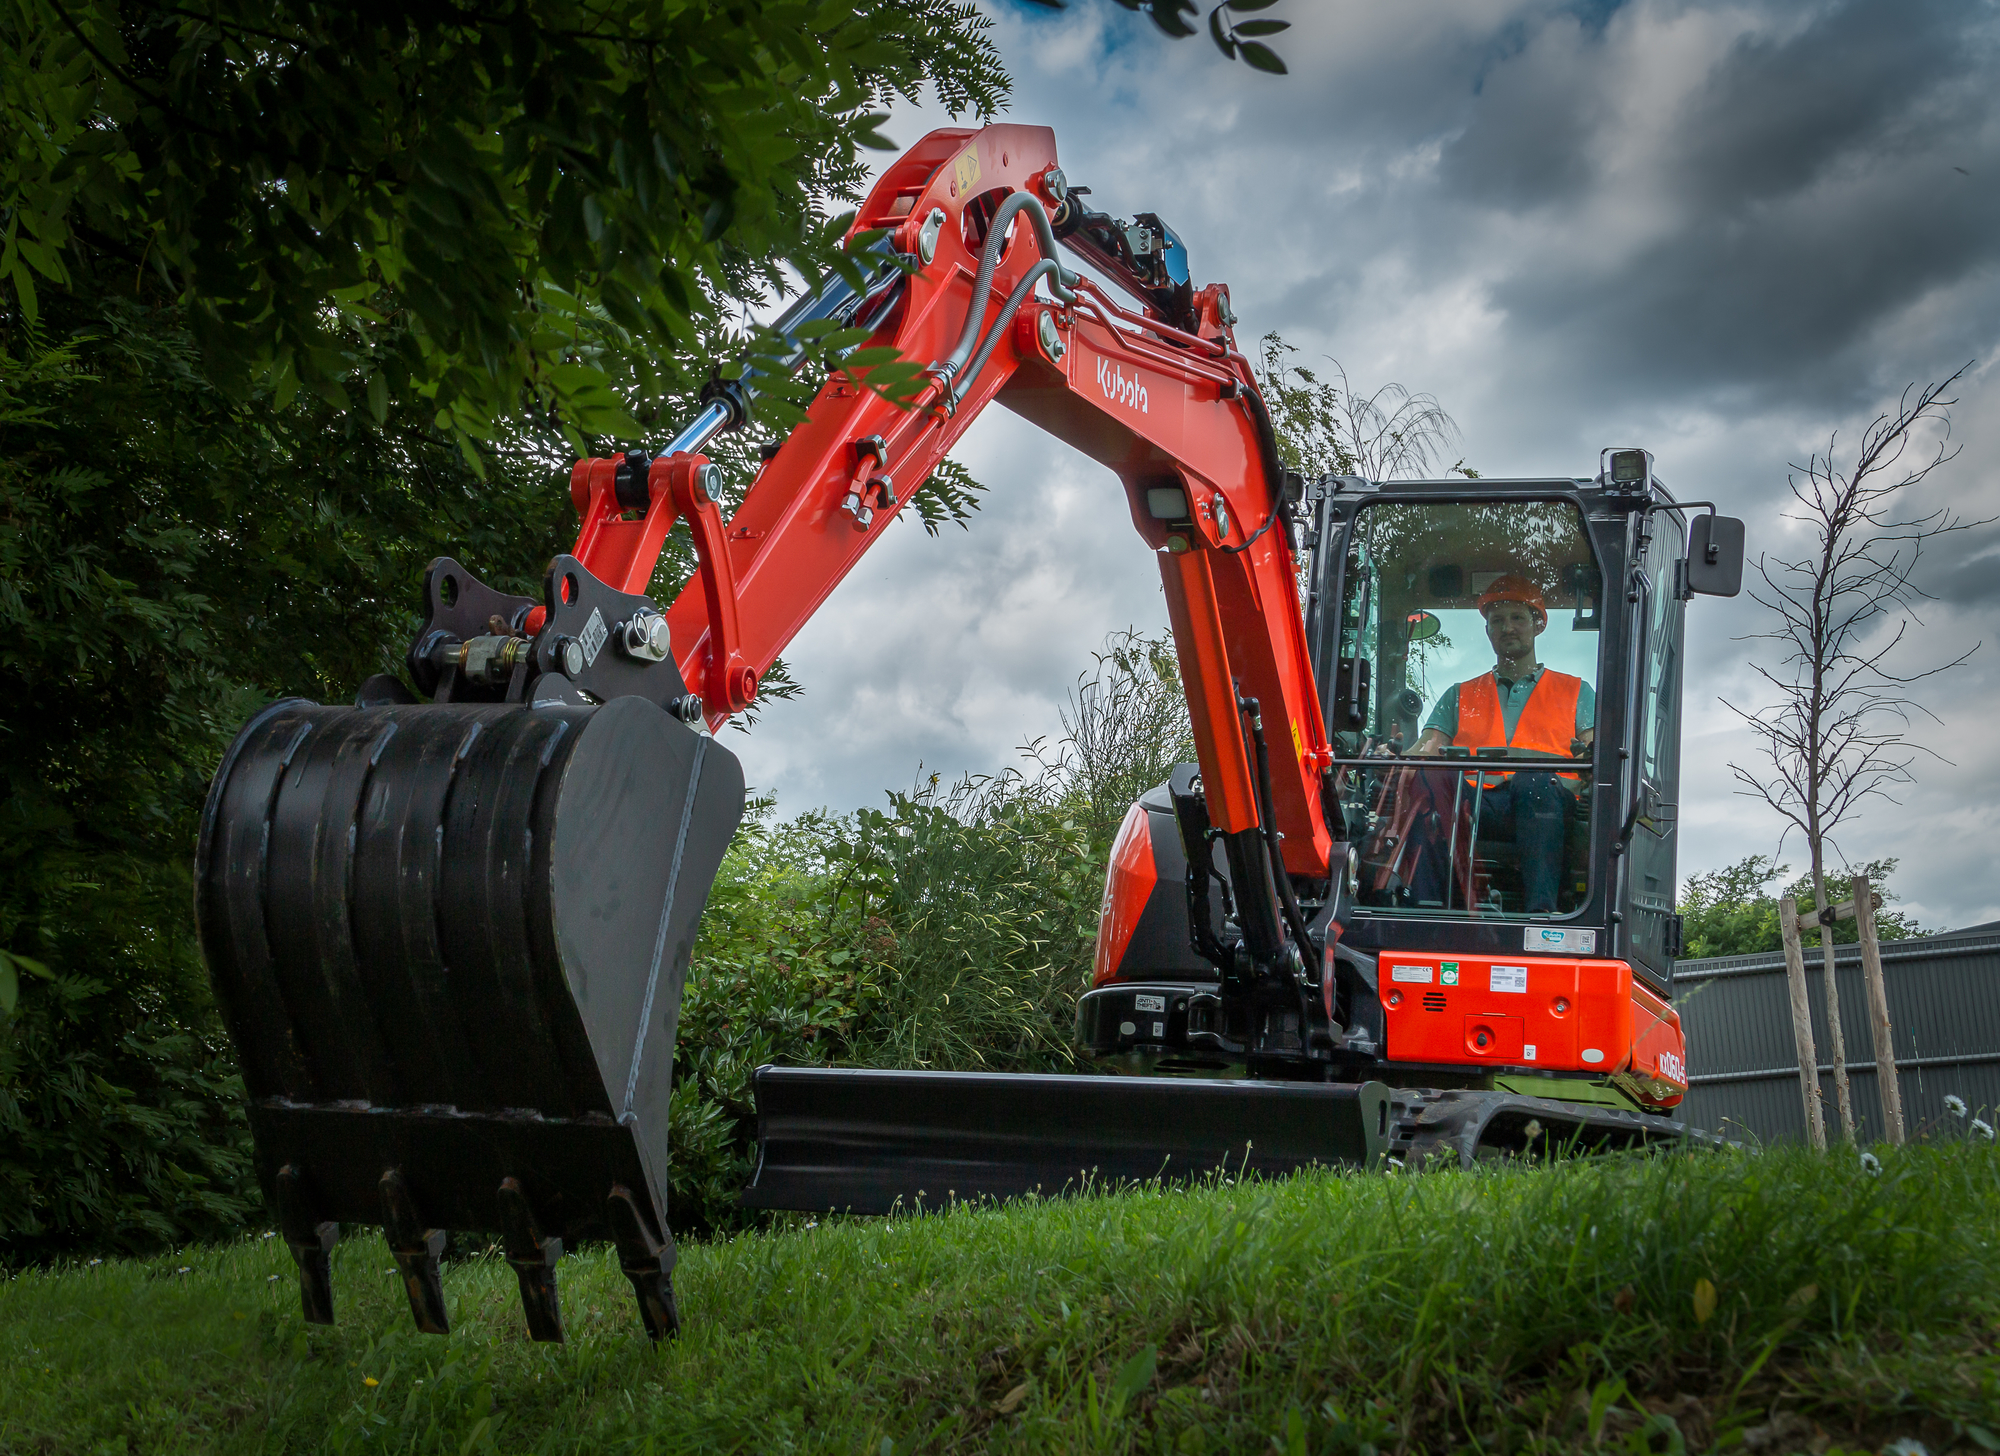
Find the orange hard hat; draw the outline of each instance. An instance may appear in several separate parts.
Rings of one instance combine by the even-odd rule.
[[[1533,608],[1545,623],[1547,619],[1547,609],[1541,590],[1532,582],[1522,575],[1511,573],[1497,577],[1477,599],[1476,605],[1483,616],[1488,607],[1502,601],[1520,602]]]

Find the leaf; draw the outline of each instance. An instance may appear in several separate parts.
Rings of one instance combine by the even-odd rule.
[[[1698,1325],[1705,1325],[1714,1315],[1717,1303],[1717,1288],[1710,1279],[1704,1277],[1697,1280],[1692,1291],[1693,1309]]]
[[[1233,27],[1234,33],[1239,37],[1277,34],[1290,28],[1290,22],[1273,20],[1245,21]]]
[[[1816,1283],[1808,1283],[1792,1293],[1785,1302],[1788,1308],[1801,1308],[1811,1304],[1818,1297],[1819,1289]]]
[[[1589,1435],[1594,1445],[1601,1437],[1603,1424],[1608,1411],[1626,1391],[1626,1383],[1622,1378],[1598,1383],[1592,1390],[1589,1400],[1587,1419]]]
[[[25,970],[41,979],[54,980],[54,974],[41,962],[35,959],[0,950],[0,1010],[10,1014],[17,1008],[19,989],[18,970]]]
[[[370,410],[377,425],[385,424],[388,401],[387,378],[381,371],[377,370],[367,380],[367,397]]]
[[[996,1409],[999,1414],[1005,1415],[1013,1413],[1022,1404],[1030,1390],[1030,1382],[1024,1381],[1007,1392],[997,1404]]]
[[[1242,58],[1255,69],[1273,74],[1288,74],[1288,69],[1283,61],[1268,47],[1258,41],[1245,41],[1240,46]]]
[[[24,318],[31,326],[38,321],[38,302],[36,289],[30,272],[25,263],[17,260],[10,274],[11,280],[14,284]]]
[[[854,125],[853,137],[863,146],[871,149],[893,151],[898,149],[895,143],[877,129],[889,121],[888,115],[870,115],[862,118]]]
[[[1225,32],[1223,21],[1224,7],[1219,5],[1210,12],[1208,25],[1212,40],[1225,57],[1235,59],[1235,46]]]
[[[1119,1370],[1112,1385],[1111,1400],[1114,1409],[1120,1409],[1152,1382],[1157,1368],[1157,1347],[1149,1343],[1132,1356]]]

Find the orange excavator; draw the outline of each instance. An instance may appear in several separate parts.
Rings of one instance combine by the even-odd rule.
[[[760,377],[715,381],[695,419],[665,448],[575,464],[576,544],[550,562],[539,599],[496,592],[455,559],[431,563],[405,675],[371,678],[350,707],[279,701],[246,723],[214,776],[195,873],[200,941],[245,1077],[260,1180],[298,1265],[306,1319],[333,1319],[329,1255],[341,1222],[382,1225],[420,1329],[447,1328],[439,1261],[449,1229],[498,1231],[536,1339],[562,1339],[556,1263],[566,1242],[609,1240],[654,1338],[677,1329],[667,1211],[668,1109],[679,1003],[704,901],[743,809],[743,773],[711,730],[753,703],[761,676],[988,404],[1003,404],[1111,469],[1162,576],[1198,757],[1133,806],[1111,851],[1093,986],[1080,999],[1078,1035],[1114,1076],[1023,1076],[769,1067],[756,1075],[760,1138],[751,1207],[872,1211],[1112,1180],[1478,1157],[1694,1137],[1670,1115],[1687,1086],[1681,1029],[1670,1001],[1682,610],[1691,592],[1733,594],[1741,578],[1742,525],[1669,496],[1644,450],[1607,450],[1594,477],[1381,482],[1286,472],[1223,285],[1194,286],[1182,241],[1156,214],[1100,214],[1065,177],[1047,128],[934,131],[886,170],[854,220],[850,270],[799,300],[775,326],[800,344],[844,327],[929,366],[916,400],[888,398],[836,370],[725,521],[705,443],[750,418]],[[699,570],[664,609],[645,593],[675,523],[691,530]]]

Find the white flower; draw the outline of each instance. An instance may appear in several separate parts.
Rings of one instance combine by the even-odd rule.
[[[1879,1174],[1881,1170],[1881,1164],[1878,1158],[1871,1153],[1863,1152],[1859,1155],[1861,1171],[1871,1174]]]
[[[1989,1141],[1995,1140],[1996,1134],[1994,1128],[1982,1119],[1974,1118],[1970,1125],[1971,1130],[1975,1133]]]
[[[1947,1112],[1956,1117],[1963,1118],[1967,1116],[1967,1105],[1962,1099],[1955,1095],[1947,1095],[1944,1099],[1944,1106]]]
[[[1928,1448],[1920,1441],[1913,1438],[1904,1437],[1890,1442],[1882,1448],[1883,1456],[1929,1456]]]

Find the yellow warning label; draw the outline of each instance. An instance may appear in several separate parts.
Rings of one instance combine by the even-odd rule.
[[[1295,756],[1302,756],[1302,745],[1299,725],[1297,720],[1290,721],[1290,727]]]
[[[954,178],[957,195],[964,195],[980,180],[981,172],[976,146],[959,155],[954,164]]]

